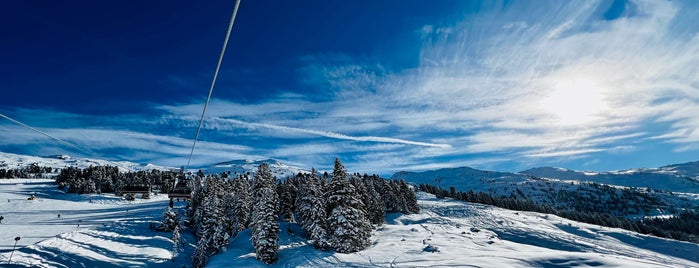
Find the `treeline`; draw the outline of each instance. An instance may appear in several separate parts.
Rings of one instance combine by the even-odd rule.
[[[130,187],[141,187],[156,191],[167,192],[173,188],[175,179],[182,172],[157,170],[130,172],[120,172],[118,167],[114,166],[91,166],[87,168],[83,169],[75,167],[69,167],[63,168],[55,178],[59,188],[65,190],[69,193],[87,194],[94,193],[113,193],[120,196],[123,190]]]
[[[278,234],[280,230],[279,221],[298,223],[305,232],[306,236],[316,248],[333,250],[344,253],[360,251],[368,247],[373,226],[383,224],[387,212],[415,213],[419,211],[415,193],[405,181],[387,180],[375,175],[349,175],[340,161],[336,158],[333,173],[320,175],[314,170],[309,174],[300,174],[282,181],[276,181],[267,164],[260,165],[254,175],[244,174],[232,178],[224,179],[214,175],[204,178],[197,176],[192,182],[192,197],[188,213],[189,224],[199,239],[193,257],[193,267],[204,267],[209,257],[225,250],[231,238],[246,228],[252,228],[252,240],[257,259],[265,263],[275,263],[278,259]],[[163,222],[172,222],[169,218]]]
[[[622,188],[591,182],[583,182],[578,185],[578,187],[572,190],[568,189],[561,189],[551,197],[552,202],[559,204],[561,208],[568,208],[572,210],[588,213],[597,212],[602,212],[611,214],[615,216],[625,217],[633,215],[641,215],[650,213],[650,211],[658,209],[665,209],[669,207],[666,203],[655,195],[650,189],[644,190],[634,187],[626,188]]]
[[[507,209],[521,211],[529,211],[552,214],[575,221],[588,223],[603,226],[625,229],[643,234],[649,234],[660,237],[692,242],[699,243],[699,213],[694,211],[685,211],[676,216],[668,218],[649,218],[637,220],[633,220],[628,218],[614,216],[608,213],[592,211],[588,209],[580,211],[574,208],[564,209],[555,209],[550,206],[543,204],[537,204],[529,199],[502,196],[498,197],[488,193],[480,192],[476,193],[471,190],[465,192],[457,191],[451,186],[449,191],[437,186],[425,184],[420,184],[418,188],[422,191],[433,194],[438,198],[442,198],[449,197],[457,200],[496,206]]]
[[[50,174],[55,171],[52,167],[42,167],[37,163],[33,163],[29,165],[21,168],[7,169],[4,168],[0,169],[0,179],[23,178],[43,178],[45,174]]]

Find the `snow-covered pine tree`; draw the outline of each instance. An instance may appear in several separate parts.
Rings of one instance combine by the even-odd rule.
[[[235,215],[235,227],[234,232],[237,233],[245,229],[249,226],[251,214],[251,204],[252,200],[251,193],[251,188],[249,179],[246,175],[242,175],[233,181],[234,185],[233,189],[234,197],[234,207],[233,212]]]
[[[398,211],[397,212],[408,214],[409,212],[406,199],[401,190],[401,183],[397,180],[390,180],[391,191],[395,193],[397,203],[397,207]]]
[[[180,235],[180,231],[179,224],[177,226],[176,224],[172,232],[173,252],[173,259],[177,257],[179,250]]]
[[[380,194],[377,192],[375,184],[376,183],[374,177],[368,176],[365,174],[363,177],[363,182],[367,190],[368,198],[368,203],[364,205],[366,206],[367,216],[369,220],[372,224],[382,224],[385,220],[386,208]]]
[[[370,236],[372,227],[365,214],[364,205],[358,197],[353,185],[347,178],[347,174],[345,168],[336,157],[332,180],[327,193],[327,205],[326,209],[328,216],[327,220],[328,228],[328,235],[331,246],[338,252],[343,253],[349,253],[359,251],[368,247],[370,243]]]
[[[201,268],[205,267],[208,261],[210,248],[207,241],[205,241],[209,239],[204,239],[200,238],[197,244],[192,257],[193,267],[194,268]]]
[[[295,184],[297,178],[288,178],[285,180],[277,184],[277,191],[279,196],[280,202],[280,217],[282,221],[289,222],[293,222],[293,212],[295,209],[295,202],[298,190]]]
[[[299,192],[296,202],[296,210],[295,214],[303,229],[307,232],[315,247],[321,249],[325,249],[329,247],[329,241],[327,240],[326,209],[324,195],[324,191],[317,176],[315,169],[311,169],[311,174],[304,176],[300,183]]]
[[[201,214],[199,235],[210,239],[211,253],[218,253],[226,250],[230,240],[230,233],[227,228],[227,223],[224,217],[222,206],[223,207],[220,196],[222,196],[225,188],[223,180],[213,176],[207,178],[204,190],[205,194],[205,198],[200,208],[203,212]]]
[[[401,194],[403,197],[407,209],[406,213],[418,213],[420,209],[418,204],[416,195],[414,191],[408,184],[405,180],[400,180],[400,190]]]
[[[392,186],[391,181],[382,179],[379,179],[377,182],[378,189],[380,189],[379,193],[381,194],[387,213],[391,213],[400,212],[400,202],[397,196],[397,192]]]
[[[202,187],[201,177],[194,177],[192,180],[188,181],[188,186],[191,190],[191,196],[189,204],[189,209],[187,210],[187,214],[189,218],[190,227],[197,228],[195,227],[199,224],[199,220],[201,217],[199,209],[200,204],[204,201],[204,190]]]
[[[171,210],[173,209],[169,207],[167,207],[166,211],[163,213],[162,220],[158,228],[159,230],[167,232],[173,231],[174,229],[178,224],[178,216],[175,211]]]
[[[274,179],[267,163],[263,163],[258,167],[253,184],[253,200],[252,219],[251,223],[252,227],[252,234],[251,238],[256,254],[257,259],[265,263],[270,264],[276,262],[278,258],[278,235],[279,231],[278,212],[278,196],[275,187]]]

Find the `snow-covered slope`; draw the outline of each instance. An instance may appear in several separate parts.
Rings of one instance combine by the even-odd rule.
[[[513,211],[487,206],[434,198],[430,195],[420,194],[419,201],[422,213],[410,215],[390,214],[386,224],[373,232],[371,246],[366,250],[351,254],[343,254],[316,250],[298,235],[300,231],[294,224],[283,225],[280,242],[280,258],[278,264],[266,265],[256,260],[249,239],[249,230],[234,238],[227,252],[213,257],[207,267],[411,267],[643,267],[697,267],[699,263],[699,245],[657,238],[621,230],[580,223],[545,214]]]
[[[277,264],[267,265],[255,260],[248,229],[232,239],[227,251],[212,258],[207,267],[570,267],[699,267],[699,245],[647,236],[622,230],[580,223],[545,214],[513,211],[482,205],[442,199],[421,192],[418,196],[422,212],[411,215],[391,214],[387,216],[387,223],[373,232],[372,245],[366,250],[351,254],[345,254],[316,250],[302,236],[302,232],[297,224],[283,224],[280,236],[280,258]],[[12,179],[0,181],[0,200],[10,199],[9,203],[0,202],[0,212],[5,216],[0,229],[0,264],[4,267],[174,267],[191,266],[193,238],[184,231],[185,251],[172,261],[172,246],[169,234],[150,230],[148,224],[157,222],[168,203],[159,195],[152,199],[127,202],[109,195],[81,195],[60,193],[49,180],[34,180]],[[8,262],[15,236],[22,237],[9,265]],[[39,199],[31,201],[25,198],[35,193]]]
[[[299,173],[309,173],[309,171],[296,167],[287,165],[279,161],[272,159],[268,159],[264,160],[234,160],[215,164],[210,166],[205,166],[198,169],[210,174],[215,174],[229,171],[233,173],[243,174],[248,173],[253,174],[257,169],[260,164],[265,163],[269,164],[270,169],[275,177],[282,179],[293,176]]]
[[[42,167],[62,168],[71,167],[86,168],[90,166],[107,165],[114,166],[118,166],[121,171],[127,171],[150,170],[155,169],[168,170],[172,168],[159,166],[151,164],[142,164],[126,161],[110,161],[98,159],[80,158],[76,158],[66,155],[42,156],[31,156],[0,152],[0,168],[9,169],[15,169],[25,167],[33,164],[37,164]]]
[[[600,173],[590,173],[576,172],[563,169],[543,168],[535,170],[543,171],[535,174],[544,175],[555,172],[562,175],[558,177],[552,176],[538,176],[520,173],[513,173],[485,171],[464,167],[459,168],[449,168],[420,172],[400,172],[393,175],[391,179],[403,179],[414,184],[428,184],[438,186],[444,189],[449,189],[453,186],[457,191],[467,192],[471,190],[475,192],[485,192],[497,197],[510,197],[527,199],[539,204],[545,204],[559,210],[581,209],[611,214],[617,216],[636,218],[647,216],[652,216],[672,214],[687,209],[694,209],[699,203],[699,196],[692,193],[672,193],[665,191],[649,190],[645,187],[631,188],[627,186],[605,185],[581,182]],[[691,187],[681,188],[679,182],[668,180],[667,185],[676,186],[675,190],[693,190]],[[642,178],[647,175],[634,174],[626,175],[635,178]],[[660,186],[664,182],[658,181],[654,186]],[[686,178],[681,181],[686,181],[690,183]],[[624,176],[620,174],[613,176]],[[666,174],[665,176],[675,176]]]
[[[544,167],[536,168],[523,171],[521,173],[544,178],[552,178],[564,180],[569,180],[588,181],[605,184],[633,187],[649,187],[653,189],[664,190],[668,190],[674,192],[695,193],[699,193],[699,162],[691,162],[689,163],[667,166],[659,168],[641,169],[632,169],[619,171],[601,172],[588,172],[576,171],[562,168]]]
[[[172,245],[169,233],[158,232],[149,228],[151,223],[158,222],[168,203],[166,195],[155,195],[149,200],[138,199],[130,202],[111,195],[88,195],[66,194],[58,190],[52,180],[32,179],[0,179],[0,216],[4,216],[0,228],[0,267],[180,267],[184,264],[189,265],[189,260],[181,259],[179,264],[171,262],[172,254]],[[15,237],[20,237],[15,253],[11,252]],[[191,254],[191,247],[184,247],[187,254]],[[35,200],[26,200],[31,195],[37,196]],[[184,202],[177,205],[183,206]]]

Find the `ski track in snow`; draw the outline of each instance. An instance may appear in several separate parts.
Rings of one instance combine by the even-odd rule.
[[[371,247],[358,253],[345,254],[316,250],[302,236],[303,232],[297,224],[285,223],[281,224],[279,262],[269,266],[256,260],[250,240],[250,230],[245,230],[232,239],[227,251],[211,258],[208,267],[499,267],[699,267],[699,245],[647,236],[623,230],[575,222],[552,215],[530,212],[518,212],[477,204],[466,203],[449,199],[438,199],[420,192],[419,201],[422,211],[412,215],[388,214],[384,225],[373,231]],[[182,234],[188,245],[172,263],[172,245],[169,233],[151,231],[148,227],[151,222],[158,222],[167,204],[167,199],[162,194],[149,200],[139,200],[130,203],[109,195],[87,195],[63,194],[48,180],[13,179],[0,181],[0,212],[5,218],[0,226],[0,266],[6,267],[174,267],[191,266],[190,256],[194,242],[190,234]],[[12,265],[7,263],[15,236],[22,237],[12,258]],[[31,201],[25,199],[35,193],[39,199]],[[429,246],[436,247],[437,252],[429,252],[424,249]]]

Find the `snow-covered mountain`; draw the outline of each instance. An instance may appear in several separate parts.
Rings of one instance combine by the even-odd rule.
[[[251,160],[235,160],[218,163],[208,166],[198,168],[207,173],[212,174],[216,174],[229,171],[233,173],[243,174],[248,173],[253,174],[257,169],[260,164],[265,163],[269,165],[270,169],[275,177],[282,179],[293,176],[299,173],[309,173],[310,171],[297,167],[287,165],[275,159],[255,160]]]
[[[114,166],[118,166],[121,171],[130,171],[151,170],[155,169],[162,170],[175,170],[178,168],[161,166],[148,163],[142,164],[126,161],[112,161],[96,159],[71,157],[67,155],[37,156],[31,156],[0,152],[0,169],[18,169],[36,164],[42,167],[50,167],[56,169],[71,167],[86,168],[90,166],[107,165]],[[254,160],[245,159],[247,160],[234,160],[198,167],[193,167],[188,170],[194,172],[201,170],[208,174],[216,174],[229,171],[233,173],[243,174],[248,172],[253,173],[261,163],[268,163],[273,173],[277,178],[281,179],[301,173],[307,173],[311,171],[288,165],[274,159]]]
[[[693,209],[699,206],[699,195],[696,194],[699,189],[695,187],[695,180],[676,175],[664,169],[653,173],[637,171],[631,172],[601,173],[579,172],[563,169],[547,168],[531,169],[542,172],[513,173],[478,170],[466,167],[448,168],[419,172],[399,172],[393,175],[391,179],[402,179],[415,184],[429,184],[445,189],[453,187],[458,191],[466,192],[471,190],[475,192],[484,192],[499,197],[521,198],[550,206],[558,210],[586,210],[633,218],[673,214],[686,209]],[[608,176],[615,180],[595,180],[591,184],[589,177]],[[628,181],[640,182],[647,181],[643,184],[633,184]]]
[[[111,161],[98,159],[82,158],[76,158],[66,155],[38,156],[31,156],[0,152],[0,168],[9,169],[19,169],[33,164],[37,164],[42,167],[60,168],[71,167],[86,168],[90,166],[107,165],[114,166],[118,166],[121,171],[127,171],[150,170],[155,169],[166,170],[173,169],[168,167],[159,166],[151,164],[142,164],[126,161]]]
[[[535,168],[520,172],[521,173],[543,178],[550,178],[564,180],[588,181],[605,184],[633,187],[648,187],[652,189],[662,190],[666,190],[674,192],[699,193],[699,162],[691,162],[682,164],[672,165],[656,168],[630,169],[626,170],[603,172],[588,172],[571,170],[562,168],[546,167]]]

